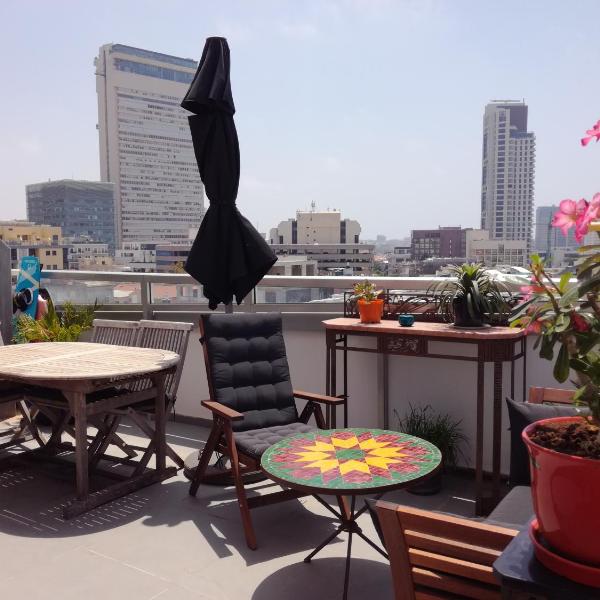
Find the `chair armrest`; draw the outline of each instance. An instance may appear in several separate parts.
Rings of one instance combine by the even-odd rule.
[[[346,400],[343,398],[333,397],[331,396],[298,390],[293,390],[293,394],[295,398],[296,398],[332,405],[343,404]]]
[[[215,414],[223,418],[232,421],[236,421],[241,420],[245,417],[243,414],[220,403],[215,401],[203,400],[200,404]]]

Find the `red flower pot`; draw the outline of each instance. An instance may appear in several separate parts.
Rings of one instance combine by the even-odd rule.
[[[380,323],[383,311],[383,299],[376,299],[368,302],[359,298],[358,302],[358,306],[361,323]]]
[[[538,520],[540,533],[557,554],[600,568],[600,460],[584,458],[557,452],[532,442],[529,437],[539,423],[574,422],[578,417],[560,417],[540,421],[530,425],[523,431],[522,436],[530,454],[531,485],[534,508]]]

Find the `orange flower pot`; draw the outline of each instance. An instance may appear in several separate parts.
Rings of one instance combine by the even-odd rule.
[[[380,323],[383,312],[383,299],[377,299],[370,302],[360,299],[358,301],[358,306],[361,323]]]

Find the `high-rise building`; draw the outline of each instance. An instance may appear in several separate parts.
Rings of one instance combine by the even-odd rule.
[[[543,254],[547,257],[559,248],[570,248],[575,249],[579,245],[575,239],[575,229],[571,228],[566,237],[559,228],[552,227],[552,220],[554,215],[558,210],[559,206],[541,206],[536,208],[535,235],[535,250]]]
[[[114,184],[105,182],[66,180],[59,180],[26,185],[27,217],[30,222],[61,227],[63,237],[75,241],[83,241],[107,244],[111,253],[114,248],[115,242],[114,195]]]
[[[532,245],[532,232],[535,162],[535,134],[527,131],[528,107],[523,101],[493,101],[486,106],[483,121],[482,189],[481,198],[481,228],[489,231],[491,240],[511,240],[526,241],[528,252]]]
[[[361,226],[356,220],[342,219],[339,210],[316,211],[314,202],[310,211],[297,211],[296,218],[280,222],[278,226],[270,230],[270,244],[276,255],[306,255],[312,260],[316,260],[320,274],[369,274],[373,267],[374,244],[360,243]]]
[[[98,120],[101,180],[115,183],[115,211],[117,244],[136,242],[188,243],[190,227],[198,230],[203,214],[203,188],[194,154],[186,111],[179,106],[194,76],[197,65],[196,61],[117,44],[109,44],[101,47],[95,62],[98,100]]]

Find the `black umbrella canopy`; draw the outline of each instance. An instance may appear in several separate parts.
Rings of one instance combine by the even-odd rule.
[[[195,114],[188,117],[195,154],[201,178],[210,203],[185,265],[185,270],[202,285],[211,309],[215,309],[220,302],[227,304],[235,297],[238,305],[278,260],[266,242],[246,218],[241,215],[236,206],[240,172],[240,159],[238,138],[233,116],[235,112],[230,81],[230,53],[226,38],[212,37],[207,39],[197,71],[181,106]]]

